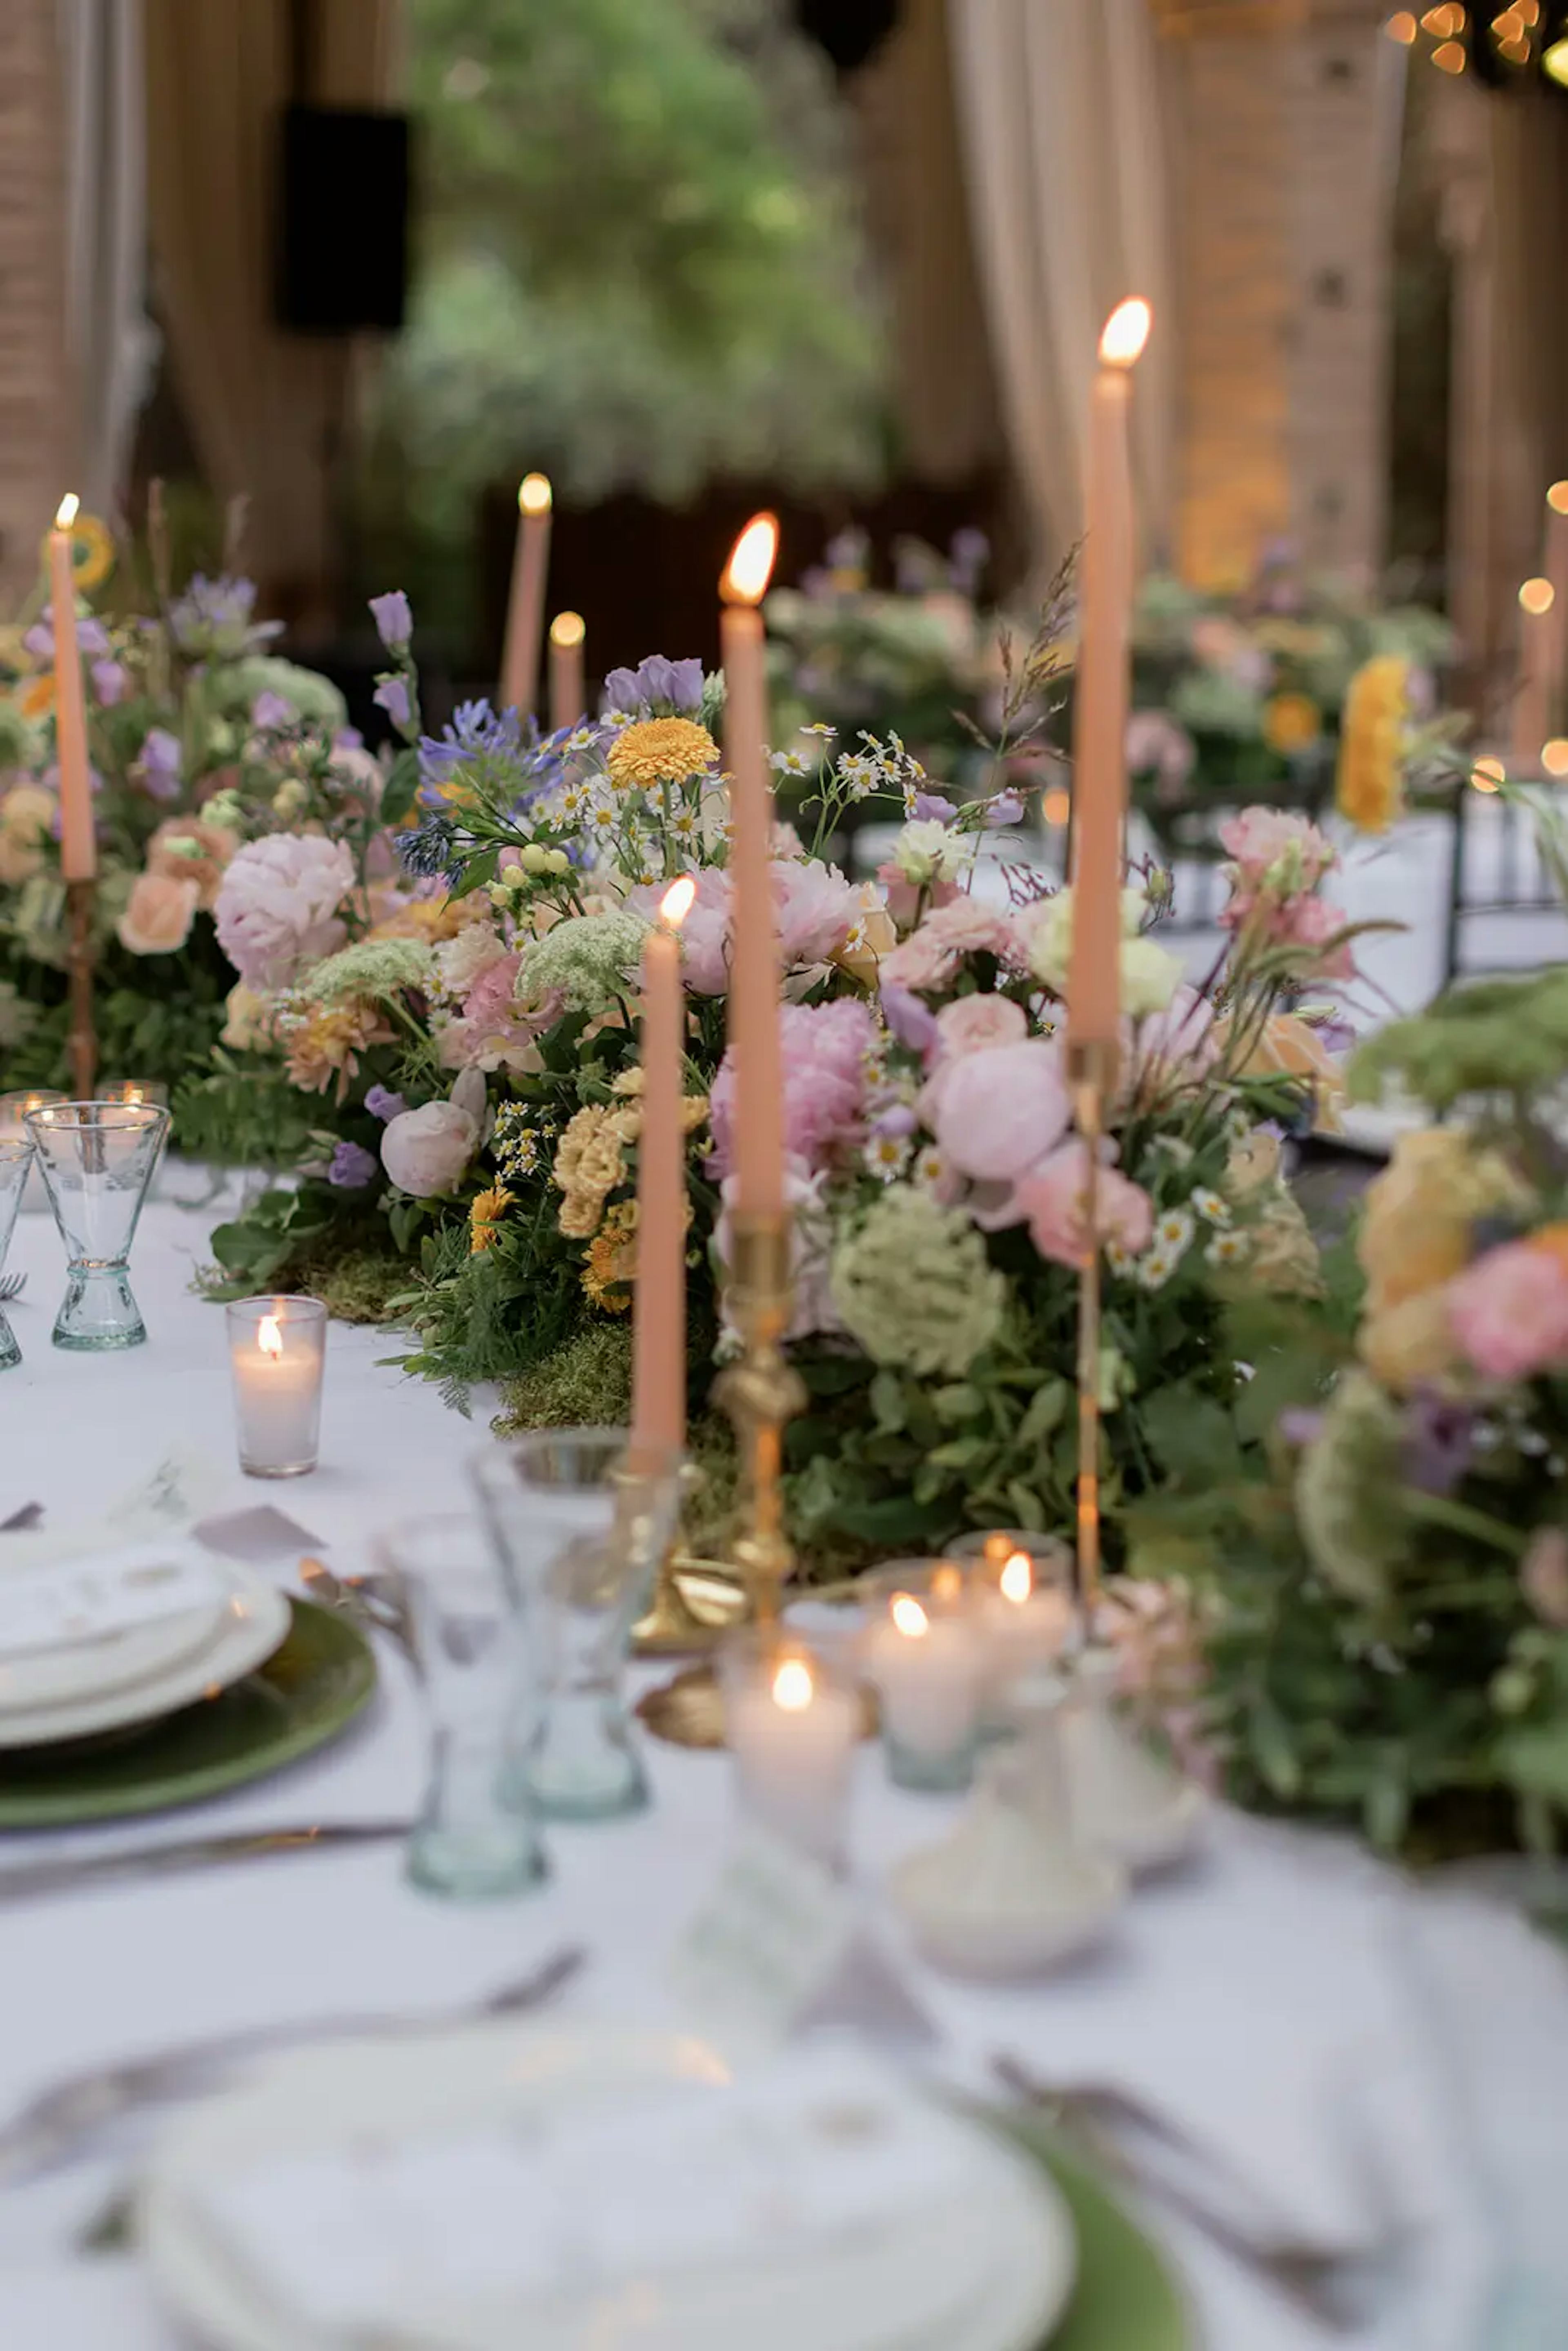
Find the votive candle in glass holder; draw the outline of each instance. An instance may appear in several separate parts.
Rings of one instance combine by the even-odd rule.
[[[851,1781],[862,1716],[859,1687],[821,1658],[764,1629],[735,1635],[721,1654],[727,1740],[734,1756],[741,1809],[747,1818],[832,1873],[843,1868]]]
[[[986,1635],[969,1606],[960,1569],[946,1562],[905,1582],[880,1576],[872,1581],[883,1604],[868,1629],[862,1662],[879,1697],[883,1739],[890,1777],[895,1785],[920,1791],[956,1791],[970,1785],[988,1677],[988,1656]]]
[[[993,1729],[1008,1723],[1013,1694],[1020,1683],[1053,1668],[1073,1646],[1078,1622],[1071,1588],[1071,1556],[1065,1545],[1038,1534],[998,1531],[977,1541],[970,1557],[975,1611],[988,1650],[988,1721]]]
[[[95,1099],[113,1103],[135,1105],[147,1104],[168,1107],[168,1087],[163,1081],[151,1079],[118,1078],[101,1082],[95,1090]]]
[[[255,1297],[232,1303],[226,1309],[240,1466],[247,1476],[282,1479],[304,1474],[317,1468],[328,1312],[322,1301],[303,1296]]]
[[[0,1142],[30,1143],[31,1138],[24,1119],[28,1112],[65,1102],[67,1095],[56,1090],[36,1088],[13,1090],[0,1094]],[[48,1197],[39,1171],[34,1163],[25,1185],[19,1208],[25,1213],[43,1213],[48,1210]]]

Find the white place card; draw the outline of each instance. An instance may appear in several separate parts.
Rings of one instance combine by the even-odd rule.
[[[748,1826],[680,1939],[670,1968],[672,1988],[704,2037],[737,2054],[759,2053],[780,2044],[796,2032],[816,2024],[849,2024],[875,2040],[928,2042],[936,2037],[931,2022],[875,1938],[857,1894],[809,1857],[759,1829]]]

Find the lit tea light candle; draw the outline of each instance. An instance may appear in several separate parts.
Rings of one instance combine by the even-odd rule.
[[[226,1309],[241,1468],[249,1476],[277,1478],[302,1475],[317,1466],[328,1311],[320,1301],[301,1296],[239,1301]]]
[[[879,1692],[883,1739],[891,1777],[897,1785],[925,1789],[952,1789],[966,1786],[971,1776],[986,1658],[984,1637],[964,1614],[943,1607],[936,1577],[933,1578],[929,1607],[909,1592],[893,1593],[885,1618],[873,1628],[869,1648],[870,1677]],[[962,1579],[950,1570],[961,1596]]]
[[[112,1080],[100,1084],[96,1090],[95,1098],[111,1103],[131,1105],[150,1104],[166,1107],[168,1100],[168,1088],[162,1081],[126,1078]]]
[[[735,1756],[742,1804],[747,1814],[768,1831],[832,1870],[841,1865],[852,1764],[861,1726],[858,1694],[829,1678],[820,1663],[800,1654],[747,1651],[747,1661],[727,1677],[726,1710],[728,1741]]]
[[[1074,1614],[1070,1594],[1056,1586],[1040,1586],[1030,1554],[1016,1549],[1001,1566],[996,1588],[981,1596],[981,1618],[988,1656],[988,1678],[993,1707],[1004,1702],[1019,1679],[1053,1665],[1067,1646],[1073,1629]]]

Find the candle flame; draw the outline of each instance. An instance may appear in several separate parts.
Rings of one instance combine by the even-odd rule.
[[[963,1587],[963,1573],[957,1565],[949,1562],[939,1564],[933,1573],[931,1587],[932,1596],[940,1604],[951,1604],[960,1598]]]
[[[678,930],[688,914],[696,894],[697,883],[692,875],[685,875],[676,880],[666,892],[660,903],[659,914],[661,922],[672,930]]]
[[[563,611],[556,616],[550,626],[549,636],[552,644],[563,648],[570,648],[581,645],[585,637],[585,623],[581,615],[574,611]]]
[[[900,1633],[912,1638],[921,1638],[929,1632],[929,1620],[925,1610],[917,1599],[908,1593],[899,1593],[892,1599],[890,1612],[893,1623]]]
[[[1126,370],[1134,364],[1143,351],[1152,323],[1152,310],[1146,300],[1134,296],[1120,303],[1108,319],[1100,340],[1099,355],[1102,365]]]
[[[57,529],[68,530],[73,526],[79,508],[79,499],[77,494],[68,492],[62,498],[57,512],[55,526]]]
[[[1550,611],[1555,600],[1555,590],[1551,581],[1542,577],[1534,577],[1524,580],[1518,592],[1518,601],[1523,611],[1531,617],[1541,617]]]
[[[765,511],[753,517],[737,538],[720,582],[720,594],[727,603],[751,605],[759,603],[768,588],[778,549],[779,530],[777,517]]]
[[[1552,511],[1559,514],[1568,514],[1568,479],[1553,482],[1547,493],[1547,503]]]
[[[530,473],[525,476],[519,486],[517,500],[520,512],[527,516],[538,517],[549,512],[552,505],[552,489],[549,478],[540,473]]]
[[[773,1677],[772,1693],[775,1703],[783,1710],[792,1712],[803,1711],[810,1706],[814,1694],[813,1678],[809,1666],[800,1658],[788,1658],[779,1664]]]
[[[1028,1554],[1016,1551],[1009,1559],[1001,1573],[999,1585],[1002,1595],[1011,1603],[1021,1605],[1030,1599],[1033,1587],[1033,1569]]]
[[[283,1355],[284,1346],[278,1317],[270,1314],[261,1319],[257,1332],[257,1346],[260,1353],[270,1360],[279,1359]]]

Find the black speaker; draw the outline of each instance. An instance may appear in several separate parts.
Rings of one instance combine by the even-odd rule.
[[[405,115],[295,104],[286,109],[281,123],[275,313],[277,325],[306,335],[336,336],[362,331],[397,332],[403,325],[407,286],[410,193],[410,126]]]

